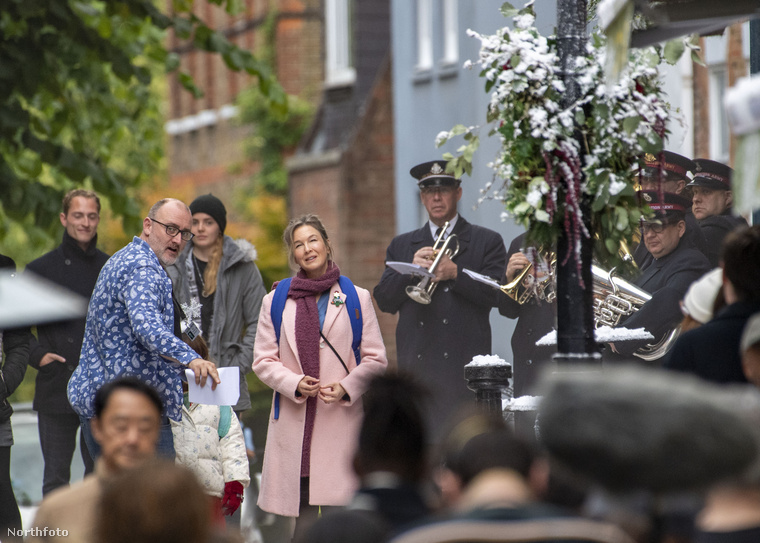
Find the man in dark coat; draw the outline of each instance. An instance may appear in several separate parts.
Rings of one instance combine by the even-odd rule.
[[[688,203],[673,193],[660,194],[656,191],[642,191],[640,195],[654,213],[650,220],[641,223],[642,240],[648,254],[640,276],[634,281],[635,285],[651,295],[651,299],[642,305],[639,309],[619,324],[628,329],[644,328],[654,336],[654,342],[658,342],[679,324],[682,318],[680,302],[691,283],[699,278],[710,269],[708,260],[702,253],[689,247],[684,239],[686,228],[684,217]],[[631,355],[638,349],[653,342],[624,341],[616,343],[612,349],[625,356]]]
[[[659,194],[666,193],[676,194],[685,200],[686,209],[684,213],[685,229],[684,238],[686,245],[707,255],[708,245],[691,208],[689,184],[697,167],[696,163],[686,157],[670,151],[663,151],[657,155],[645,154],[645,166],[641,171],[639,177],[639,184],[642,191],[654,191]],[[646,249],[644,243],[640,243],[633,253],[634,260],[641,270],[651,262],[651,255]]]
[[[522,305],[507,295],[500,295],[498,308],[501,315],[517,320],[511,341],[513,360],[513,386],[514,398],[529,395],[542,369],[552,362],[552,356],[556,351],[555,346],[535,346],[537,341],[556,327],[556,303],[550,303],[532,296]],[[510,284],[531,262],[525,242],[526,233],[515,238],[510,245],[507,255],[508,259],[505,282]],[[515,415],[516,431],[523,436],[533,436],[534,414],[518,411]],[[529,273],[533,275],[549,272],[548,268],[536,271],[534,266]],[[540,267],[545,265],[540,259],[546,255],[537,253],[535,259]]]
[[[33,407],[38,413],[40,442],[44,460],[43,495],[69,483],[71,462],[76,445],[76,435],[80,427],[79,418],[68,402],[66,388],[71,375],[78,364],[85,326],[85,318],[37,326],[37,338],[32,341],[29,364],[38,370]],[[28,264],[26,269],[76,293],[89,300],[101,269],[109,256],[96,248],[100,206],[99,197],[93,192],[76,188],[65,195],[60,220],[65,229],[62,242],[57,248]],[[80,437],[81,454],[88,474],[93,468],[93,461]]]
[[[751,316],[760,310],[760,224],[752,227],[745,227],[731,233],[726,238],[722,253],[723,269],[723,292],[727,304],[714,318],[698,328],[686,332],[678,339],[668,357],[665,366],[671,369],[693,373],[707,380],[720,383],[747,382],[742,366],[740,343],[744,327]]]
[[[719,258],[723,241],[728,233],[740,226],[748,226],[744,218],[732,214],[733,194],[731,188],[732,169],[724,164],[706,159],[695,159],[696,169],[693,181],[688,184],[693,193],[692,208],[694,216],[698,221],[701,230],[706,242],[705,254],[713,267],[720,265]]]
[[[491,354],[491,332],[489,318],[491,308],[497,304],[500,294],[490,287],[473,279],[463,272],[465,268],[493,278],[502,277],[506,268],[506,251],[499,233],[468,223],[457,211],[457,204],[462,194],[461,181],[445,171],[447,161],[439,160],[421,164],[411,169],[411,175],[418,180],[421,200],[428,213],[429,220],[422,228],[394,237],[387,250],[386,260],[412,263],[429,268],[434,258],[433,247],[437,232],[448,222],[444,236],[456,235],[460,247],[453,259],[444,255],[434,271],[437,285],[430,304],[426,305],[413,300],[406,294],[406,287],[419,283],[419,278],[398,273],[387,267],[373,293],[381,311],[399,314],[396,336],[398,367],[414,374],[433,392],[429,419],[433,439],[439,439],[446,423],[464,402],[474,403],[474,396],[464,380],[463,367],[477,355]]]

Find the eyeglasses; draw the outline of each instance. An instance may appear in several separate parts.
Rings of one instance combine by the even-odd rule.
[[[640,225],[641,234],[643,235],[650,231],[656,234],[661,234],[664,230],[671,223],[665,222],[660,223],[648,222],[641,222]]]
[[[432,187],[424,187],[420,189],[421,194],[426,195],[432,195],[436,193],[440,193],[442,195],[448,195],[454,192],[455,188],[448,186],[434,186]]]
[[[152,221],[161,225],[165,227],[166,233],[172,238],[179,234],[181,235],[181,239],[185,241],[189,241],[195,236],[192,232],[188,230],[181,230],[175,226],[165,224],[152,218],[147,217]]]

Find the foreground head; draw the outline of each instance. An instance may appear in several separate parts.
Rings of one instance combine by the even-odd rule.
[[[162,266],[167,267],[173,264],[186,243],[194,236],[191,230],[192,224],[192,217],[188,206],[179,200],[168,198],[160,201],[153,205],[143,223],[143,231],[140,237],[148,242]]]
[[[329,262],[333,260],[333,253],[325,227],[317,215],[307,214],[290,221],[283,234],[283,239],[288,249],[289,261],[292,267],[303,270],[309,278],[318,278],[326,272]]]
[[[753,226],[740,228],[728,234],[724,240],[721,256],[724,282],[724,292],[727,304],[740,301],[760,302],[760,242],[760,225]]]
[[[94,400],[95,416],[91,421],[92,435],[102,448],[102,457],[109,471],[116,472],[137,466],[154,456],[161,424],[162,402],[156,391],[150,386],[134,377],[122,377],[103,385],[97,392]]]
[[[675,251],[686,230],[685,213],[688,203],[683,198],[671,193],[660,194],[659,191],[639,191],[640,200],[648,205],[652,213],[646,220],[642,220],[640,227],[642,238],[648,251],[657,259],[663,258]]]
[[[461,180],[446,172],[447,161],[438,160],[419,164],[411,169],[410,173],[417,181],[420,192],[421,201],[428,213],[429,218],[436,226],[441,226],[455,217],[457,213],[457,204],[462,195]]]
[[[192,214],[192,231],[194,235],[193,242],[193,246],[204,248],[211,248],[223,236],[226,226],[226,209],[221,200],[211,194],[198,196],[189,206]]]
[[[668,193],[681,194],[690,181],[697,164],[682,155],[668,151],[663,151],[657,155],[646,154],[644,158],[645,164],[640,173],[639,182],[642,190],[662,191]]]
[[[97,229],[100,219],[100,213],[101,205],[98,196],[92,191],[80,189],[75,189],[68,192],[63,199],[60,220],[68,235],[78,243],[82,248],[86,248],[97,233]]]
[[[426,393],[411,375],[400,374],[385,374],[374,379],[363,398],[364,416],[359,435],[358,448],[354,463],[355,470],[361,478],[369,473],[382,471],[394,473],[405,481],[416,483],[425,478],[427,465],[426,438],[427,434],[421,403]]]
[[[121,473],[104,485],[96,527],[96,540],[105,543],[205,543],[209,541],[210,529],[210,508],[204,491],[191,470],[167,460],[154,459],[137,468]]]
[[[747,321],[741,340],[740,348],[742,356],[743,371],[747,380],[755,386],[760,388],[760,314],[756,314]]]
[[[692,211],[696,219],[701,220],[713,216],[722,214],[733,205],[733,194],[731,188],[731,180],[733,169],[721,163],[706,159],[695,159],[696,167],[694,179],[688,186],[692,191],[693,195]]]
[[[545,374],[539,411],[541,443],[558,465],[585,480],[597,483],[609,491],[624,494],[644,490],[655,493],[686,492],[705,489],[718,482],[741,475],[756,462],[760,448],[755,425],[747,424],[737,409],[743,400],[738,399],[737,390],[722,388],[691,375],[643,367],[620,365],[600,371],[596,368],[579,366],[572,372]]]

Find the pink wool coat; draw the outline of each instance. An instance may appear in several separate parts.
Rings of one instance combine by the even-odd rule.
[[[384,372],[387,366],[386,353],[369,291],[356,287],[361,306],[363,327],[359,367],[351,348],[353,334],[345,303],[338,305],[333,304],[333,293],[338,291],[344,303],[345,296],[336,282],[330,290],[330,299],[322,332],[338,352],[349,370],[348,374],[330,348],[320,339],[320,382],[324,385],[339,382],[349,395],[350,401],[339,401],[329,405],[318,399],[311,449],[310,484],[310,504],[315,505],[346,505],[356,489],[358,482],[351,466],[363,414],[362,397],[373,377]],[[253,370],[261,381],[280,394],[279,418],[274,420],[274,403],[271,409],[258,505],[265,511],[287,516],[298,516],[300,496],[300,470],[306,408],[306,397],[296,397],[297,386],[304,375],[299,359],[295,336],[296,302],[291,299],[287,299],[283,312],[279,347],[271,318],[272,291],[263,299],[254,348]]]

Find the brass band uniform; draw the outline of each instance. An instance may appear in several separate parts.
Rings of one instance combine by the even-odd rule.
[[[455,235],[459,250],[453,258],[444,255],[435,271],[438,284],[428,304],[419,303],[406,294],[407,287],[416,284],[421,279],[386,268],[373,293],[380,310],[399,314],[396,336],[398,368],[416,374],[432,393],[430,425],[433,437],[439,436],[445,421],[455,413],[457,406],[464,402],[474,402],[474,394],[467,389],[463,368],[474,356],[490,354],[492,348],[489,315],[501,295],[490,287],[474,280],[461,271],[466,268],[494,278],[502,277],[506,264],[506,251],[501,236],[492,230],[471,224],[457,212],[457,204],[462,194],[460,180],[445,172],[446,161],[441,160],[419,164],[409,172],[418,182],[421,200],[428,213],[429,220],[419,229],[394,237],[387,250],[386,261],[411,262],[428,268],[432,262],[434,241],[440,228],[449,222],[444,237]]]

